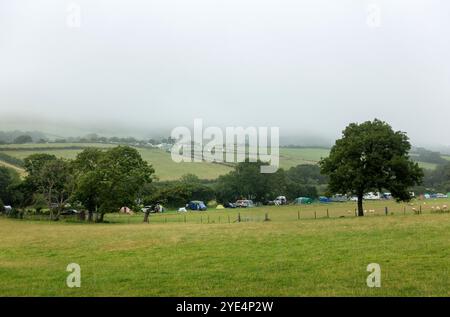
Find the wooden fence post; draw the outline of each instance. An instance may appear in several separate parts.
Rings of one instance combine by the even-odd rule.
[[[317,219],[317,215],[316,211],[314,211],[315,219]]]
[[[387,217],[388,213],[388,207],[385,207],[385,214]]]
[[[241,222],[241,216],[239,211],[238,216],[238,222]]]
[[[327,218],[329,218],[329,209],[327,207]]]
[[[300,209],[298,212],[298,220],[300,220]]]

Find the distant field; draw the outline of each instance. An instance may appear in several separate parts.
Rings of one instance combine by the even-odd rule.
[[[145,160],[152,164],[156,171],[156,175],[162,180],[172,180],[177,179],[184,174],[190,173],[194,174],[203,179],[214,179],[221,175],[228,173],[231,169],[231,167],[220,164],[204,163],[176,163],[172,161],[169,153],[159,149],[143,148],[137,148]],[[83,148],[90,147],[108,148],[115,146],[111,144],[69,143],[59,143],[57,144],[36,144],[14,145],[4,145],[0,146],[0,151],[13,157],[22,159],[34,153],[47,153],[72,160]],[[322,158],[328,156],[330,150],[321,148],[280,148],[280,167],[286,169],[301,164],[316,164]],[[421,167],[427,169],[435,169],[437,164],[418,162]],[[450,156],[443,157],[450,160]]]
[[[354,203],[306,206],[260,207],[241,211],[242,223],[235,222],[238,211],[213,211],[188,213],[184,224],[184,214],[152,215],[149,224],[142,224],[142,214],[131,216],[109,215],[106,219],[115,223],[100,224],[15,220],[0,218],[0,296],[450,296],[450,274],[448,265],[450,260],[450,214],[431,214],[413,215],[410,208],[403,216],[403,205],[390,202],[373,202],[366,205],[377,212],[359,219],[346,211],[354,209]],[[69,288],[64,284],[67,276],[66,266],[70,263],[78,263],[81,267],[81,288]],[[368,263],[378,263],[381,267],[381,288],[369,288],[366,284]],[[387,203],[394,215],[385,216],[382,211]],[[428,201],[426,205],[448,203],[448,200]],[[326,218],[326,207],[332,210],[330,219]],[[263,222],[266,211],[271,221]],[[314,220],[314,210],[319,218]],[[300,209],[301,219],[296,218]]]
[[[232,169],[228,166],[210,163],[175,163],[171,158],[169,153],[160,149],[142,148],[137,148],[144,160],[148,161],[156,169],[156,176],[163,180],[173,180],[177,179],[183,175],[188,173],[192,173],[203,179],[214,179],[221,175],[225,174]],[[74,159],[78,153],[82,151],[82,148],[92,147],[109,148],[115,145],[103,144],[93,144],[62,143],[58,144],[38,144],[16,145],[0,146],[0,151],[15,158],[23,159],[32,154],[39,153],[45,153],[52,154],[58,157],[69,159]],[[71,149],[71,147],[79,147],[76,149]]]
[[[22,168],[16,166],[3,161],[0,161],[0,166],[2,166],[13,169],[14,170],[19,173],[19,175],[23,176],[25,172]]]
[[[329,150],[320,148],[280,148],[280,164],[282,168],[288,169],[292,167],[296,166],[300,164],[316,164],[323,158],[327,157],[329,154]]]

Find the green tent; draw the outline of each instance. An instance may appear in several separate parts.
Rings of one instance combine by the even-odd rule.
[[[299,197],[295,199],[294,203],[297,204],[311,204],[313,203],[313,199],[308,197]]]

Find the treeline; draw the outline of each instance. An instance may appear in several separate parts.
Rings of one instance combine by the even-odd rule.
[[[316,165],[312,165],[306,164],[293,167],[288,170],[279,169],[276,173],[270,174],[265,174],[260,172],[260,167],[264,164],[260,162],[251,163],[247,162],[243,162],[235,165],[234,170],[225,175],[221,176],[216,180],[212,181],[208,181],[200,180],[197,176],[190,174],[184,175],[180,180],[152,183],[149,189],[149,193],[144,197],[144,202],[149,205],[159,202],[170,207],[182,207],[190,200],[201,200],[206,202],[214,200],[220,203],[234,202],[239,199],[251,199],[257,202],[265,203],[273,200],[278,196],[286,196],[289,201],[301,196],[316,198],[326,189],[327,178],[320,173],[320,168]]]
[[[61,214],[68,205],[86,211],[88,216],[86,220],[102,222],[105,213],[118,211],[122,206],[137,207],[143,194],[143,189],[152,182],[153,169],[140,155],[136,149],[126,146],[120,146],[104,151],[93,148],[86,149],[79,153],[75,160],[65,160],[49,154],[33,154],[24,159],[24,165],[27,175],[23,180],[7,175],[12,175],[8,169],[2,169],[0,197],[3,203],[15,206],[15,211],[20,212],[31,206],[41,209],[43,202],[50,215],[50,219],[56,220],[60,219]],[[95,213],[98,219],[92,219]]]
[[[86,147],[74,160],[61,159],[49,154],[33,154],[24,159],[23,166],[26,171],[26,176],[23,180],[13,171],[4,167],[0,168],[0,198],[2,204],[13,205],[18,212],[32,208],[36,213],[47,209],[51,219],[58,220],[62,212],[68,207],[85,211],[88,221],[103,221],[104,213],[117,212],[125,206],[138,211],[145,205],[151,205],[159,202],[169,207],[181,207],[191,200],[215,201],[219,203],[232,202],[243,198],[261,202],[272,200],[280,195],[293,199],[300,196],[317,197],[320,186],[325,186],[327,179],[321,174],[318,165],[299,165],[286,171],[282,169],[272,174],[264,174],[260,172],[261,162],[252,163],[246,162],[237,164],[233,171],[213,181],[205,181],[192,174],[183,175],[178,181],[154,182],[154,169],[144,160],[136,149],[128,146],[118,146],[104,150]]]
[[[419,147],[420,148],[414,148],[412,152],[411,158],[416,161],[421,162],[436,164],[443,165],[441,164],[446,164],[448,161],[443,158],[440,152],[427,150],[427,149]]]
[[[8,132],[0,131],[0,145],[34,143],[38,144],[53,143],[100,143],[113,144],[136,145],[149,145],[168,144],[172,144],[176,141],[170,137],[143,139],[139,139],[132,137],[110,137],[100,136],[94,133],[81,137],[68,137],[66,138],[58,137],[50,139],[41,132],[24,132],[18,131]]]
[[[450,162],[446,161],[446,163],[442,165],[438,165],[436,169],[431,171],[432,170],[425,170],[425,174],[422,187],[417,189],[419,192],[423,192],[446,193],[450,192]]]

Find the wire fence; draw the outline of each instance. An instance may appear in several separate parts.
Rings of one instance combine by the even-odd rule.
[[[270,207],[266,208],[264,207],[236,209],[212,210],[206,211],[172,212],[152,214],[148,217],[148,223],[165,224],[181,223],[198,224],[231,224],[245,222],[261,222],[274,221],[279,222],[333,218],[349,218],[358,216],[356,208],[347,204],[332,203],[334,204],[317,204],[307,205]],[[450,212],[449,208],[446,204],[438,203],[415,203],[413,204],[406,204],[384,205],[380,204],[367,206],[364,212],[364,217],[404,215],[443,214]],[[105,214],[104,222],[109,223],[142,223],[144,220],[144,213],[136,213],[132,215],[116,213]],[[53,221],[49,214],[38,214],[30,212],[17,212],[13,215],[0,214],[5,217],[27,220],[38,221]],[[64,222],[81,223],[85,223],[89,222],[86,214],[83,215],[77,214],[71,215],[61,215],[58,220]],[[94,214],[91,222],[96,222],[99,218],[99,214]]]

